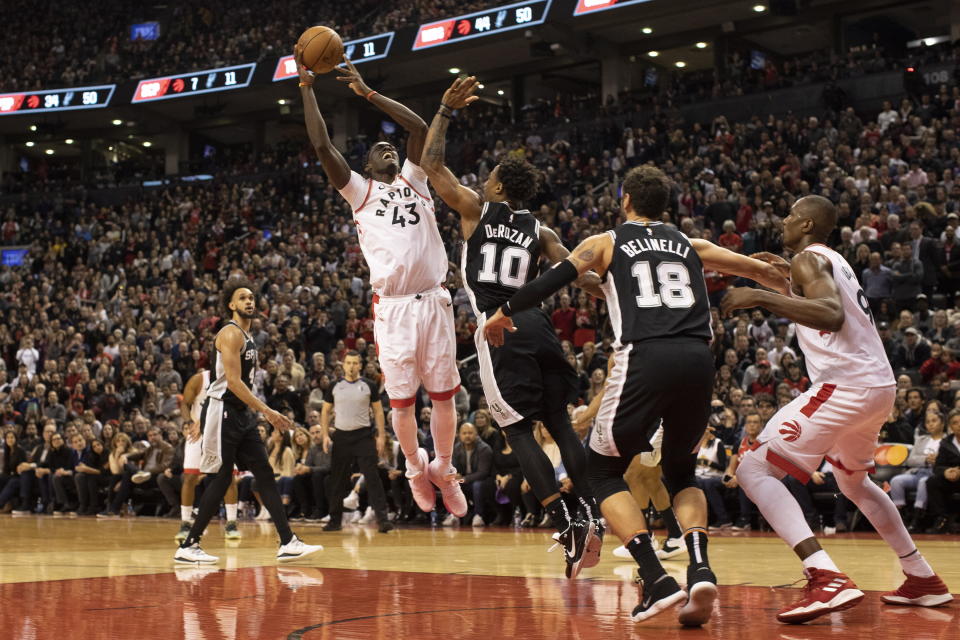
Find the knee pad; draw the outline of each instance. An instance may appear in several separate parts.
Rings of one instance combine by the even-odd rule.
[[[630,461],[617,457],[604,456],[590,449],[587,455],[587,478],[592,492],[598,504],[602,504],[604,500],[617,493],[630,491],[623,476]]]

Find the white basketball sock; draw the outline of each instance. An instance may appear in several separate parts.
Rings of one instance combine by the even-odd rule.
[[[184,522],[192,522],[192,506],[187,506],[181,505],[180,510],[181,508],[181,520]]]
[[[236,521],[238,514],[238,506],[237,502],[232,504],[225,504],[226,518],[228,522]]]

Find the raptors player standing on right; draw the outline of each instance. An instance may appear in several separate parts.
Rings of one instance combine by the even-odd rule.
[[[453,397],[460,387],[451,296],[444,286],[449,262],[436,223],[433,199],[429,195],[426,175],[418,164],[428,128],[422,119],[406,107],[369,89],[348,59],[340,77],[358,95],[366,98],[408,131],[407,158],[401,167],[398,150],[387,141],[374,144],[368,154],[364,177],[352,171],[339,151],[331,143],[312,88],[314,77],[302,64],[300,48],[295,50],[308,133],[330,182],[351,206],[361,249],[370,271],[370,282],[374,292],[375,339],[390,401],[393,428],[406,459],[407,475],[415,501],[423,511],[432,511],[436,500],[433,484],[440,488],[447,511],[458,517],[466,516],[467,504],[451,461],[456,429],[456,413]],[[437,458],[430,463],[427,452],[419,446],[414,404],[421,382],[432,400],[431,429]],[[378,450],[383,450],[383,439],[377,439]]]
[[[760,306],[797,323],[797,333],[813,386],[777,413],[766,426],[755,449],[745,454],[737,472],[738,482],[769,523],[802,560],[808,582],[803,598],[777,613],[781,622],[800,623],[857,605],[865,596],[818,544],[796,501],[780,481],[788,473],[804,484],[826,456],[836,470],[836,480],[843,494],[853,501],[898,556],[907,579],[898,590],[884,594],[881,599],[888,604],[934,606],[953,600],[948,590],[916,548],[890,498],[869,479],[878,433],[895,403],[895,381],[866,298],[846,260],[824,243],[836,226],[836,207],[822,196],[807,196],[797,201],[783,224],[783,244],[797,255],[789,266],[794,296],[744,288],[732,289],[722,300],[723,313]],[[787,262],[768,253],[765,258],[787,270]]]

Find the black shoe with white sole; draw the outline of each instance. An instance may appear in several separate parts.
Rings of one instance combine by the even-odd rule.
[[[638,580],[642,589],[642,597],[640,602],[634,609],[631,616],[633,621],[638,622],[648,619],[685,600],[687,595],[680,587],[676,580],[665,574],[651,585],[644,584],[641,580]]]
[[[687,601],[680,609],[678,617],[679,622],[685,626],[701,626],[709,621],[713,611],[714,604],[718,596],[717,580],[711,569],[707,567],[696,567],[690,566],[687,573]]]

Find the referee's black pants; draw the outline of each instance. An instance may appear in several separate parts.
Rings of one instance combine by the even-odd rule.
[[[378,522],[385,522],[387,518],[387,506],[386,495],[377,468],[378,459],[373,427],[367,427],[351,431],[336,430],[332,435],[333,447],[331,455],[331,468],[327,486],[327,494],[331,524],[339,524],[342,518],[343,500],[347,493],[349,476],[354,459],[364,477],[370,503],[374,510]]]

